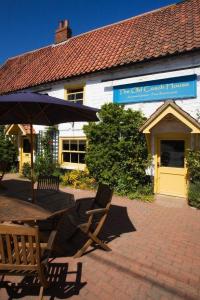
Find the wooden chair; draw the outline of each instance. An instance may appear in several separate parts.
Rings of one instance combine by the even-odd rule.
[[[3,223],[5,224],[0,224],[0,274],[4,276],[5,275],[21,275],[19,276],[29,275],[31,276],[38,275],[41,285],[39,299],[42,299],[43,295],[43,290],[49,286],[46,277],[45,272],[47,267],[48,261],[52,246],[55,235],[55,233],[51,234],[49,239],[48,244],[41,244],[39,241],[39,232],[38,227],[30,227],[23,225],[11,224],[7,224]]]
[[[59,191],[59,176],[40,176],[38,177],[37,186],[37,190],[41,190],[56,191],[56,192]]]
[[[101,248],[107,251],[111,250],[98,236],[103,226],[108,214],[111,203],[112,196],[114,191],[108,187],[110,186],[104,184],[100,184],[95,198],[87,198],[79,199],[76,208],[70,211],[65,213],[61,218],[56,230],[57,234],[55,235],[62,237],[66,235],[69,238],[76,235],[78,230],[79,230],[88,238],[82,247],[75,252],[74,258],[77,258],[83,255],[84,253],[92,243],[98,244]],[[92,203],[90,203],[90,208],[84,209],[84,205],[87,200],[92,200]]]

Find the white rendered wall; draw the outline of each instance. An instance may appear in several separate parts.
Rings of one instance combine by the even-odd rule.
[[[195,53],[182,57],[174,57],[145,63],[132,66],[127,66],[120,70],[106,71],[96,74],[92,74],[85,76],[81,79],[78,80],[79,85],[82,82],[84,86],[84,104],[92,107],[99,108],[106,103],[113,102],[113,87],[119,85],[153,80],[197,74],[197,98],[193,99],[189,99],[177,100],[176,103],[184,110],[192,116],[196,118],[200,105],[200,53]],[[77,123],[67,123],[59,125],[60,137],[74,137],[85,136],[82,130],[83,122]],[[147,118],[159,107],[165,102],[161,101],[155,101],[157,102],[128,104],[126,107],[142,111]],[[53,84],[49,90],[47,89],[48,94],[57,98],[64,99],[64,87],[69,84],[76,85],[77,79],[62,81],[64,82],[57,84]],[[42,127],[34,126],[36,131],[41,130]]]

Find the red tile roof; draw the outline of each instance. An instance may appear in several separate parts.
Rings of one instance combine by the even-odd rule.
[[[189,0],[166,7],[111,25],[103,27],[69,39],[65,42],[57,45],[51,45],[10,59],[0,68],[0,93],[5,93],[39,85],[45,83],[102,70],[105,70],[114,67],[179,53],[190,51],[196,49],[200,49],[200,0]]]

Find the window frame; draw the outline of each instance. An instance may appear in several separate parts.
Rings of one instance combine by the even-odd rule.
[[[86,148],[85,151],[80,151],[79,148],[79,141],[85,141],[85,147],[87,147],[87,141],[86,137],[61,137],[60,140],[60,163],[61,167],[65,167],[71,169],[81,169],[83,170],[86,166],[86,164],[84,163],[80,163],[80,159],[78,154],[78,162],[72,162],[71,159],[71,154],[73,153],[82,154],[86,154]],[[70,147],[70,141],[76,141],[78,146],[77,149],[78,150],[71,150]],[[70,153],[70,161],[66,162],[63,159],[63,153]],[[64,141],[68,141],[69,143],[69,150],[63,150],[63,143]]]
[[[82,101],[83,106],[84,105],[85,99],[84,100],[85,96],[85,86],[83,85],[72,86],[68,85],[70,86],[65,86],[65,93],[64,98],[65,100],[70,102],[73,103],[79,103],[79,101]],[[83,94],[83,98],[81,99],[73,100],[69,100],[68,97],[70,95],[75,95],[79,93],[82,93]],[[74,92],[69,93],[71,92],[69,91],[74,91],[79,90],[82,89],[82,91]]]

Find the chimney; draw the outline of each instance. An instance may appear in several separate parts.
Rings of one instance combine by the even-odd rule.
[[[64,20],[59,22],[59,26],[57,30],[56,29],[55,38],[55,44],[57,44],[67,40],[68,39],[72,36],[72,32],[70,27],[69,26],[69,22],[68,20]]]

